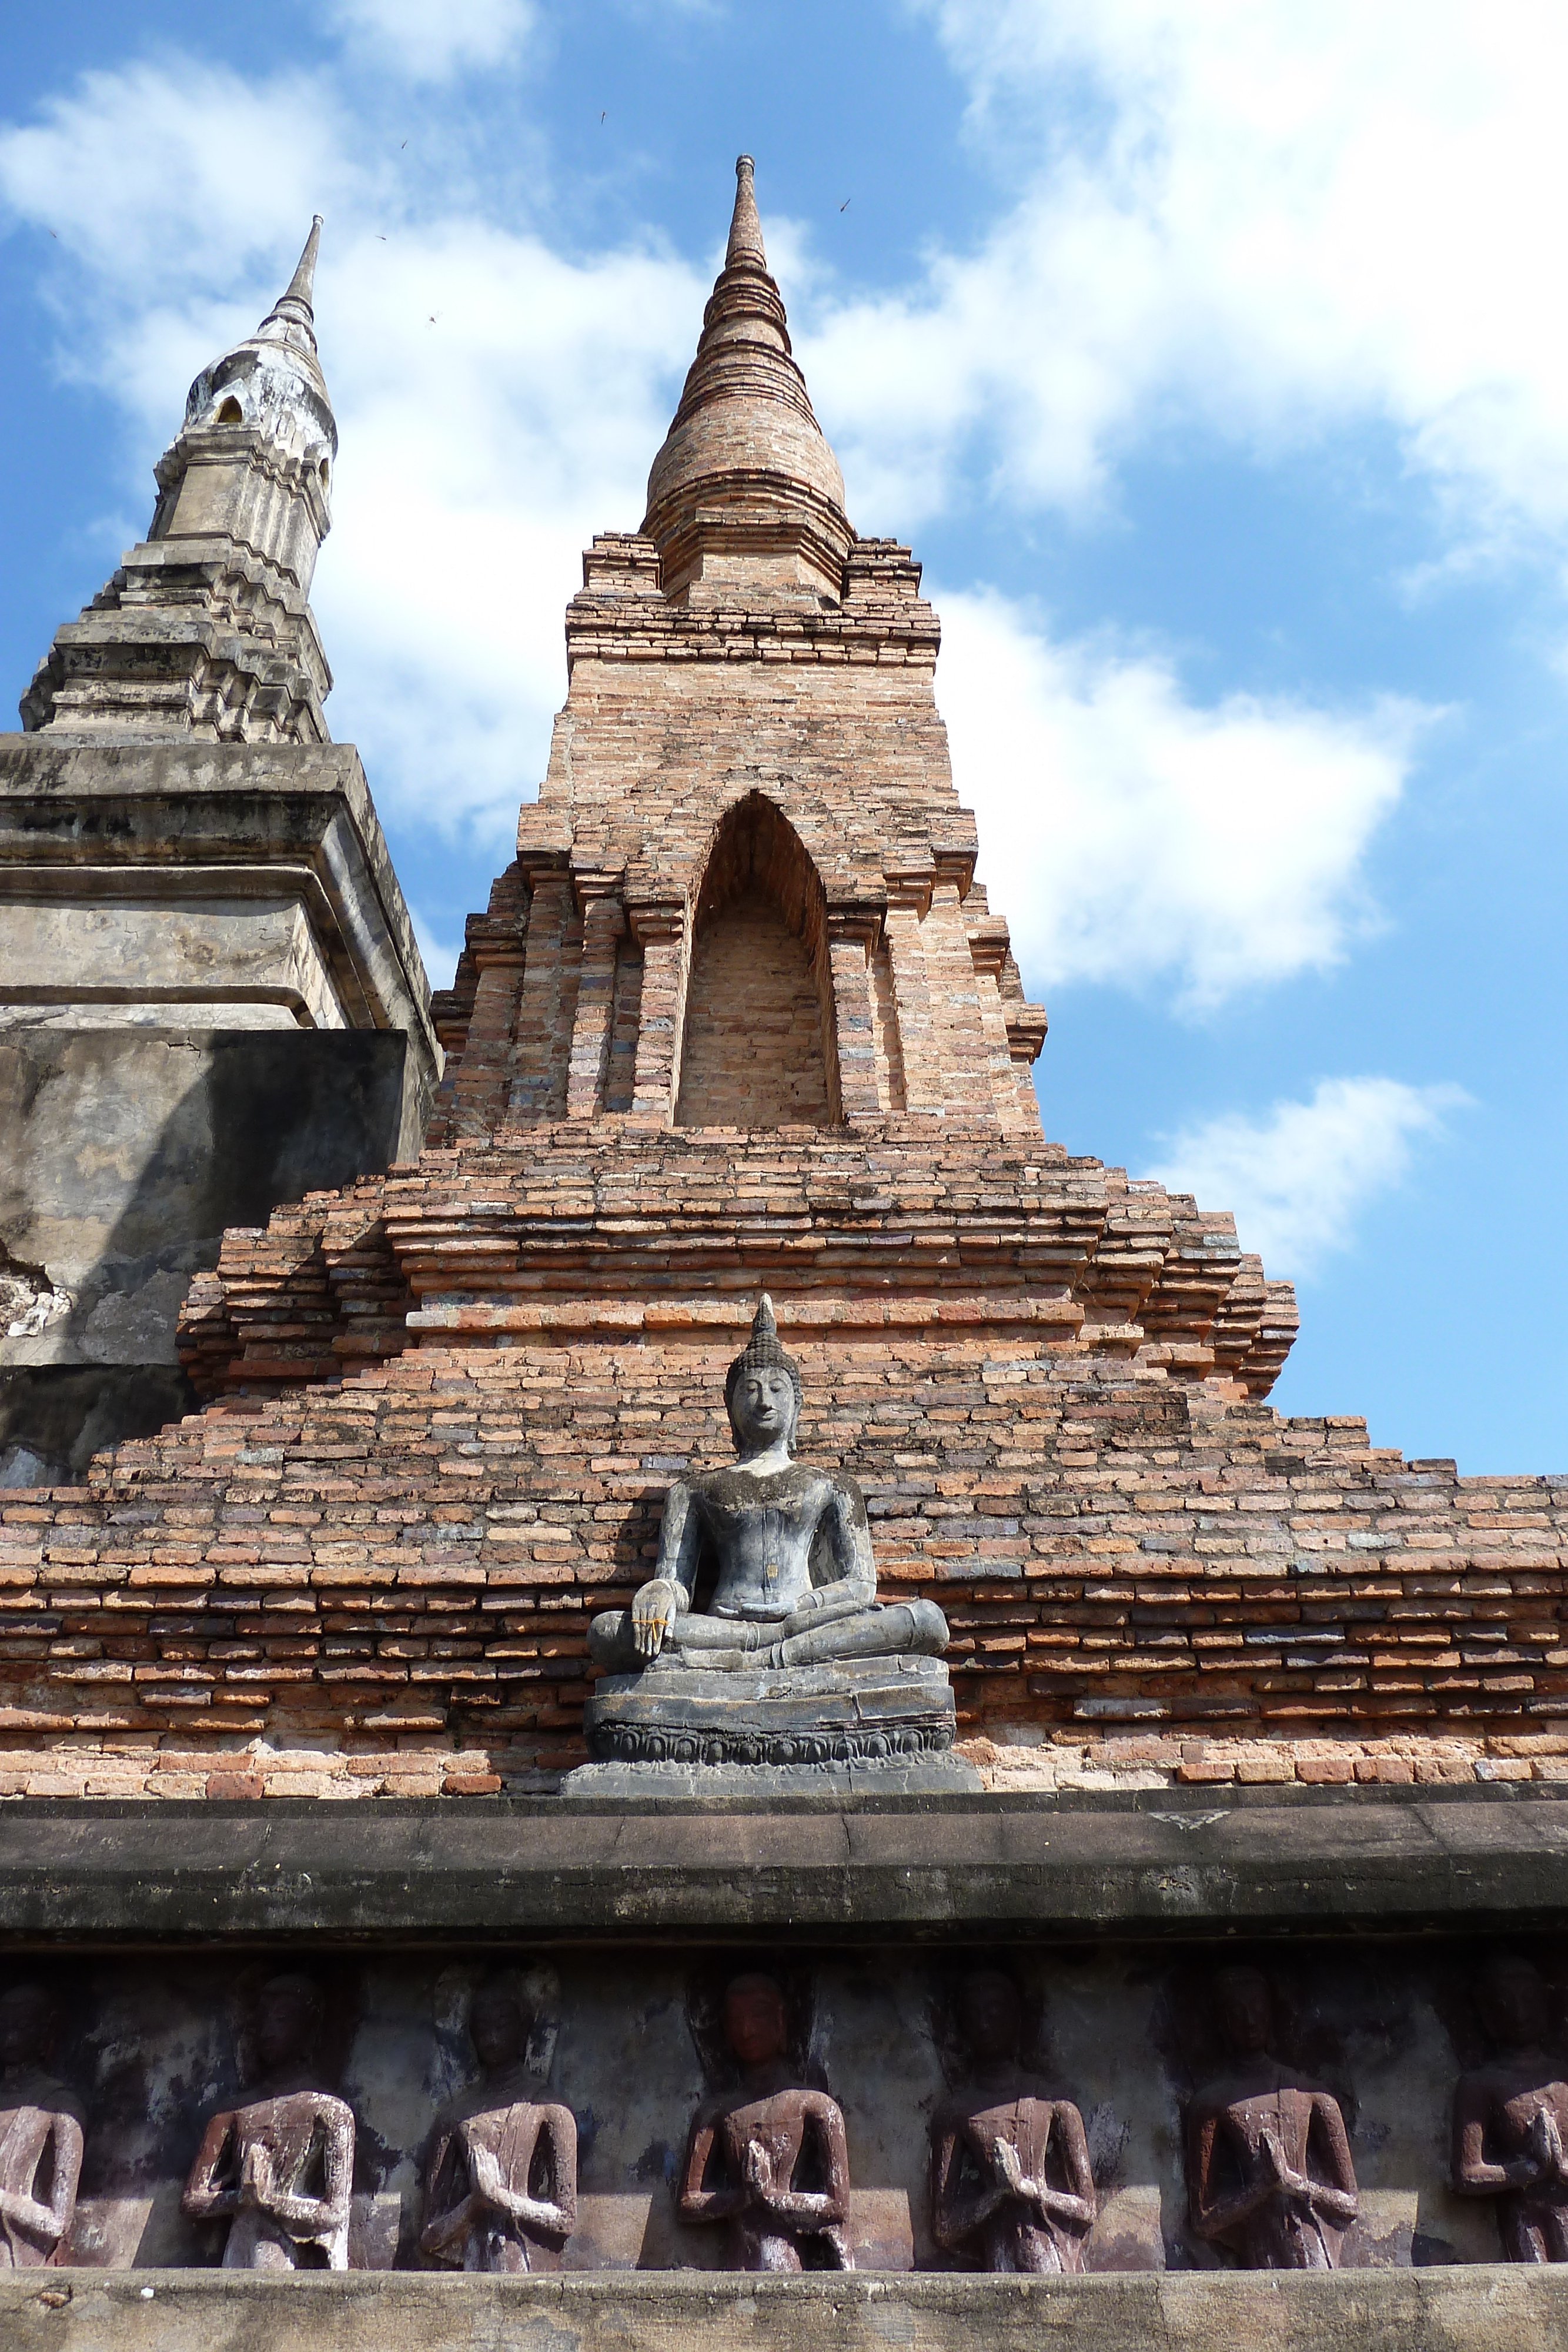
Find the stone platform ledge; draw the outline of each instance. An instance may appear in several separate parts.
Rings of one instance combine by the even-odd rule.
[[[10,2352],[294,2352],[304,2343],[321,2352],[1038,2352],[1042,2344],[1071,2352],[1544,2352],[1568,2345],[1568,2271],[1490,2265],[1331,2273],[1129,2273],[1042,2279],[880,2273],[792,2279],[624,2273],[507,2279],[391,2273],[309,2274],[279,2279],[216,2272],[36,2272],[0,2279],[0,2336]]]
[[[12,1951],[312,1938],[343,1947],[498,1941],[578,1944],[613,1939],[832,1943],[1203,1939],[1237,1937],[1510,1933],[1568,1928],[1568,1796],[1538,1783],[1486,1789],[1179,1791],[1023,1801],[991,1796],[643,1803],[445,1798],[346,1807],[306,1801],[18,1802],[0,1809],[0,1944]]]

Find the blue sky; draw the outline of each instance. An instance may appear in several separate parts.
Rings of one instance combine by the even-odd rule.
[[[1563,889],[1568,703],[1568,361],[1560,285],[1568,161],[1556,117],[1568,27],[1551,5],[1281,0],[350,0],[250,11],[70,0],[54,11],[7,11],[0,141],[0,278],[11,358],[0,387],[0,651],[7,701],[151,516],[152,461],[180,424],[185,384],[281,289],[314,209],[326,214],[317,324],[343,443],[314,600],[334,670],[333,734],[359,743],[438,985],[538,780],[564,682],[560,614],[594,529],[632,527],[721,253],[736,152],[752,152],[770,256],[858,529],[912,541],[946,626],[937,687],[991,887],[1052,1024],[1038,1074],[1047,1130],[1072,1149],[1193,1188],[1300,1288],[1304,1328],[1274,1400],[1283,1410],[1366,1413],[1375,1441],[1493,1471],[1563,1465]]]

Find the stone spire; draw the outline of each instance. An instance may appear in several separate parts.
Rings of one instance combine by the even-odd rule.
[[[256,330],[202,371],[190,387],[183,428],[154,467],[160,495],[148,535],[76,622],[62,626],[20,705],[26,729],[75,736],[321,741],[328,738],[321,706],[331,682],[308,601],[317,554],[330,524],[329,489],[339,439],[314,333],[313,285],[322,220],[316,215],[291,281]]]
[[[316,352],[313,304],[314,278],[324,217],[317,214],[288,288],[258,330],[258,336],[266,337],[268,329],[280,324],[285,329],[295,326],[302,330],[313,357]]]
[[[737,193],[727,249],[726,271],[748,263],[767,274],[766,252],[755,199],[755,168],[752,157],[743,155],[737,160]]]
[[[844,513],[842,474],[815,417],[801,372],[792,355],[784,305],[768,268],[754,194],[752,159],[742,155],[725,265],[705,311],[702,336],[674,421],[650,473],[644,533],[658,545],[664,593],[690,601],[732,603],[841,599],[845,558],[854,536]]]

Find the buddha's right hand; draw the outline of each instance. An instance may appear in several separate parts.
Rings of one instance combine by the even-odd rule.
[[[643,1586],[634,1597],[632,1612],[633,1639],[639,1654],[648,1660],[655,1659],[678,1613],[681,1596],[680,1587],[671,1579],[655,1578]]]

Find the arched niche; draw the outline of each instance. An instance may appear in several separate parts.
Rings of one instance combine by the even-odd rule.
[[[840,1118],[837,1061],[822,884],[795,830],[767,797],[753,792],[727,813],[716,834],[697,902],[688,982],[676,1119],[677,1126],[764,1128],[789,1124],[829,1125]]]

